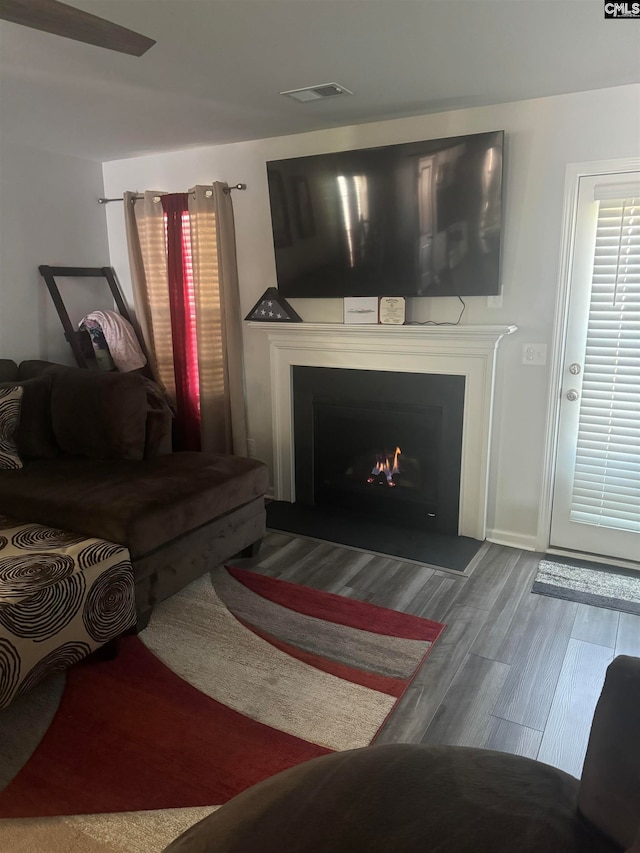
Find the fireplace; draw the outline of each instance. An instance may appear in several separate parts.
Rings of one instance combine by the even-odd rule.
[[[464,378],[464,401],[458,530],[459,536],[486,539],[489,457],[493,404],[494,380],[498,345],[504,336],[515,332],[518,327],[511,325],[407,326],[350,326],[341,324],[304,322],[287,324],[249,323],[250,345],[256,348],[264,345],[262,338],[266,331],[271,375],[270,387],[272,410],[274,496],[277,501],[299,502],[294,465],[293,369],[298,366],[403,373],[456,376]]]
[[[465,376],[293,366],[294,454],[296,500],[301,504],[343,508],[347,511],[445,533],[458,533],[463,414],[465,390]]]

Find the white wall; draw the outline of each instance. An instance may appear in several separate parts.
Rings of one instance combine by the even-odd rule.
[[[267,287],[276,284],[265,165],[266,160],[344,149],[502,129],[506,131],[503,273],[503,304],[501,309],[488,308],[485,298],[468,299],[465,323],[516,323],[521,331],[502,341],[499,360],[490,482],[489,525],[495,538],[524,547],[535,547],[541,498],[549,376],[548,367],[522,366],[521,350],[523,342],[547,342],[550,351],[553,340],[565,170],[567,163],[634,156],[640,149],[640,86],[636,85],[340,128],[304,134],[104,163],[105,192],[115,197],[127,189],[181,191],[195,184],[219,180],[248,183],[246,192],[234,192],[234,197],[242,309],[245,315]],[[250,435],[256,440],[257,455],[271,464],[272,446],[268,349],[264,332],[245,327],[245,355]],[[111,261],[126,289],[128,285],[126,249],[121,207],[113,203],[107,213]],[[459,305],[456,299],[424,299],[410,300],[409,319],[456,319]],[[305,321],[341,321],[341,303],[337,300],[291,300]]]
[[[40,264],[74,266],[103,266],[109,264],[105,209],[95,201],[103,194],[102,167],[100,163],[53,153],[3,140],[0,144],[0,357],[22,360],[36,357],[73,364],[72,352],[63,335],[62,327],[38,268]],[[60,289],[74,324],[93,308],[113,307],[103,279],[62,281]]]

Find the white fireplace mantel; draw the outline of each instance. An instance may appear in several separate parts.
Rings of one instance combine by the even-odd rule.
[[[267,333],[270,347],[274,454],[274,489],[277,500],[295,501],[292,380],[293,365],[369,370],[457,375],[465,376],[459,527],[459,534],[483,540],[486,535],[487,491],[496,352],[500,339],[518,330],[515,325],[471,325],[449,326],[411,325],[399,326],[249,322],[248,327]]]

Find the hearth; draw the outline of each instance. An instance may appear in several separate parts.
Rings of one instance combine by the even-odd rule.
[[[296,499],[299,504],[323,507],[340,507],[346,511],[442,533],[458,534],[463,413],[465,386],[465,376],[293,366],[293,385],[295,476]]]

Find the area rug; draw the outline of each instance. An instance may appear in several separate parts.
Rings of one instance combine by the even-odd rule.
[[[544,559],[540,561],[532,592],[557,598],[640,615],[640,572],[608,565],[590,563],[573,559],[563,558],[561,562],[550,559]]]
[[[442,568],[464,572],[482,545],[481,541],[467,537],[426,530],[419,526],[398,524],[368,515],[350,512],[337,508],[301,505],[284,501],[269,501],[267,505],[267,527],[272,530],[282,531],[398,558],[435,568]]]
[[[443,629],[442,624],[230,567],[203,577],[157,607],[149,626],[141,635],[124,638],[119,656],[111,661],[75,666],[64,676],[54,676],[0,714],[0,818],[29,818],[32,822],[0,820],[0,848],[7,849],[2,836],[27,825],[33,842],[39,832],[52,832],[50,849],[77,849],[62,839],[71,833],[99,837],[102,851],[121,848],[108,846],[123,830],[113,813],[132,812],[131,825],[168,824],[174,831],[176,814],[192,822],[251,785],[290,766],[322,754],[367,745],[373,741]],[[31,819],[62,815],[91,816],[39,821]],[[148,849],[134,844],[132,838],[124,838],[125,850]]]

